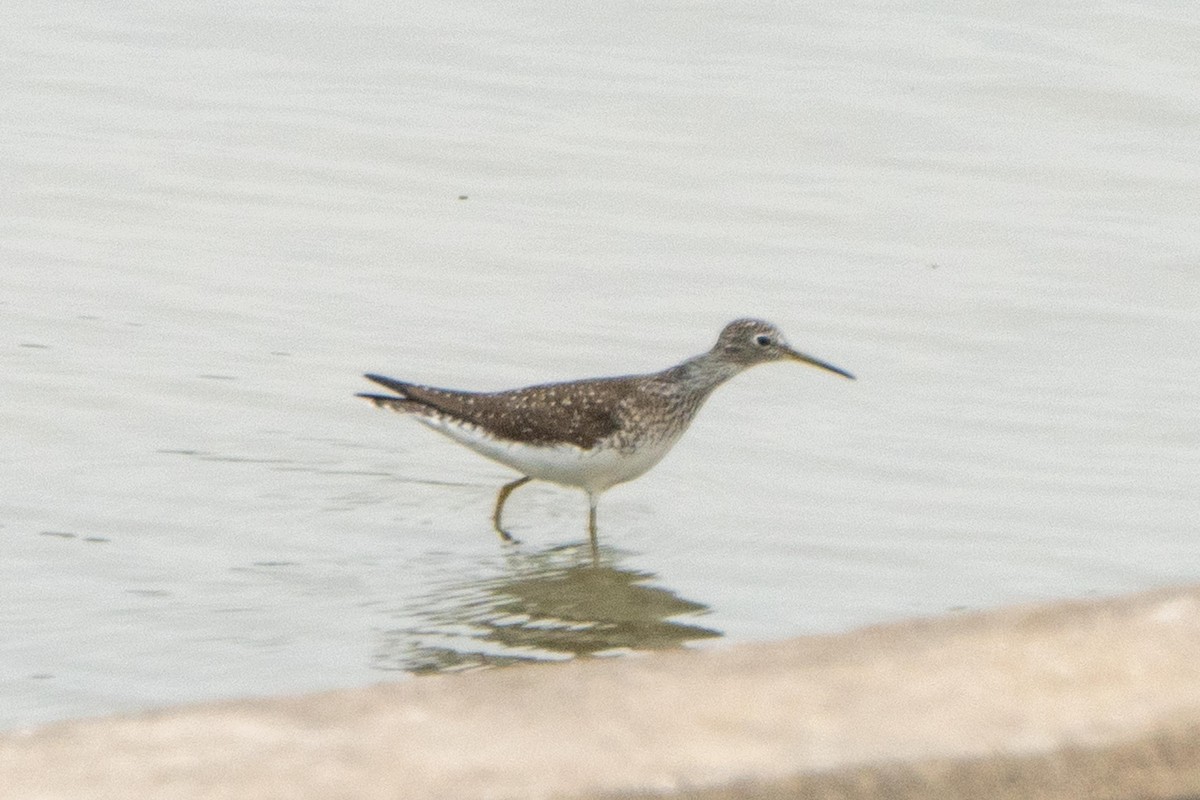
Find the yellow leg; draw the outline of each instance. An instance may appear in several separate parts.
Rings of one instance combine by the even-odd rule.
[[[597,507],[598,497],[593,495],[589,494],[589,533],[593,562],[593,566],[599,566],[599,557],[597,527]]]
[[[501,523],[501,516],[503,507],[509,495],[516,489],[532,480],[529,476],[524,476],[503,486],[500,490],[498,495],[493,517],[494,528],[505,542],[514,543],[518,541],[502,528]]]

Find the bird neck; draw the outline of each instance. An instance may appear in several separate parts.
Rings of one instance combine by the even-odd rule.
[[[733,363],[716,351],[710,351],[685,361],[680,364],[665,371],[664,376],[684,386],[691,392],[706,396],[720,385],[745,369],[745,365]]]

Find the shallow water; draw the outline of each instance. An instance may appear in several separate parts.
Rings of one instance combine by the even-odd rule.
[[[204,699],[351,685],[419,672],[841,630],[873,621],[1022,601],[1131,590],[1200,577],[1196,343],[1200,338],[1197,22],[1176,3],[972,9],[949,3],[592,6],[361,3],[350,6],[83,8],[62,19],[50,5],[16,4],[4,26],[0,178],[0,414],[1,726]],[[365,370],[436,385],[483,389],[660,368],[708,348],[724,321],[748,313],[778,322],[798,347],[859,374],[857,383],[789,365],[761,366],[718,391],[681,444],[650,474],[603,497],[601,568],[588,567],[583,495],[543,484],[519,489],[505,511],[521,548],[502,548],[489,527],[492,500],[512,474],[411,423],[353,399]]]

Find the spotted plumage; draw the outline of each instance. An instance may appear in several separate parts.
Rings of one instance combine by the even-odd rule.
[[[787,359],[801,361],[853,379],[850,373],[792,349],[776,326],[760,320],[740,319],[725,326],[712,350],[657,373],[544,384],[498,392],[467,392],[413,384],[374,374],[364,376],[395,393],[390,395],[365,393],[359,395],[384,408],[415,416],[419,421],[488,457],[512,467],[524,476],[501,488],[493,516],[494,527],[506,541],[514,541],[501,525],[502,507],[512,490],[534,478],[581,488],[590,495],[589,534],[596,545],[595,509],[599,494],[614,485],[636,478],[652,467],[672,448],[714,388],[743,370],[758,363]]]

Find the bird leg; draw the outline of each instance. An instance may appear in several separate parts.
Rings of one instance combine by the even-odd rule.
[[[516,489],[532,480],[529,476],[523,476],[503,486],[500,490],[498,495],[493,517],[494,528],[505,542],[514,543],[519,542],[501,527],[501,516],[503,507],[509,495]]]
[[[599,561],[598,538],[597,533],[597,505],[598,497],[589,493],[589,534],[594,567],[599,565]]]

